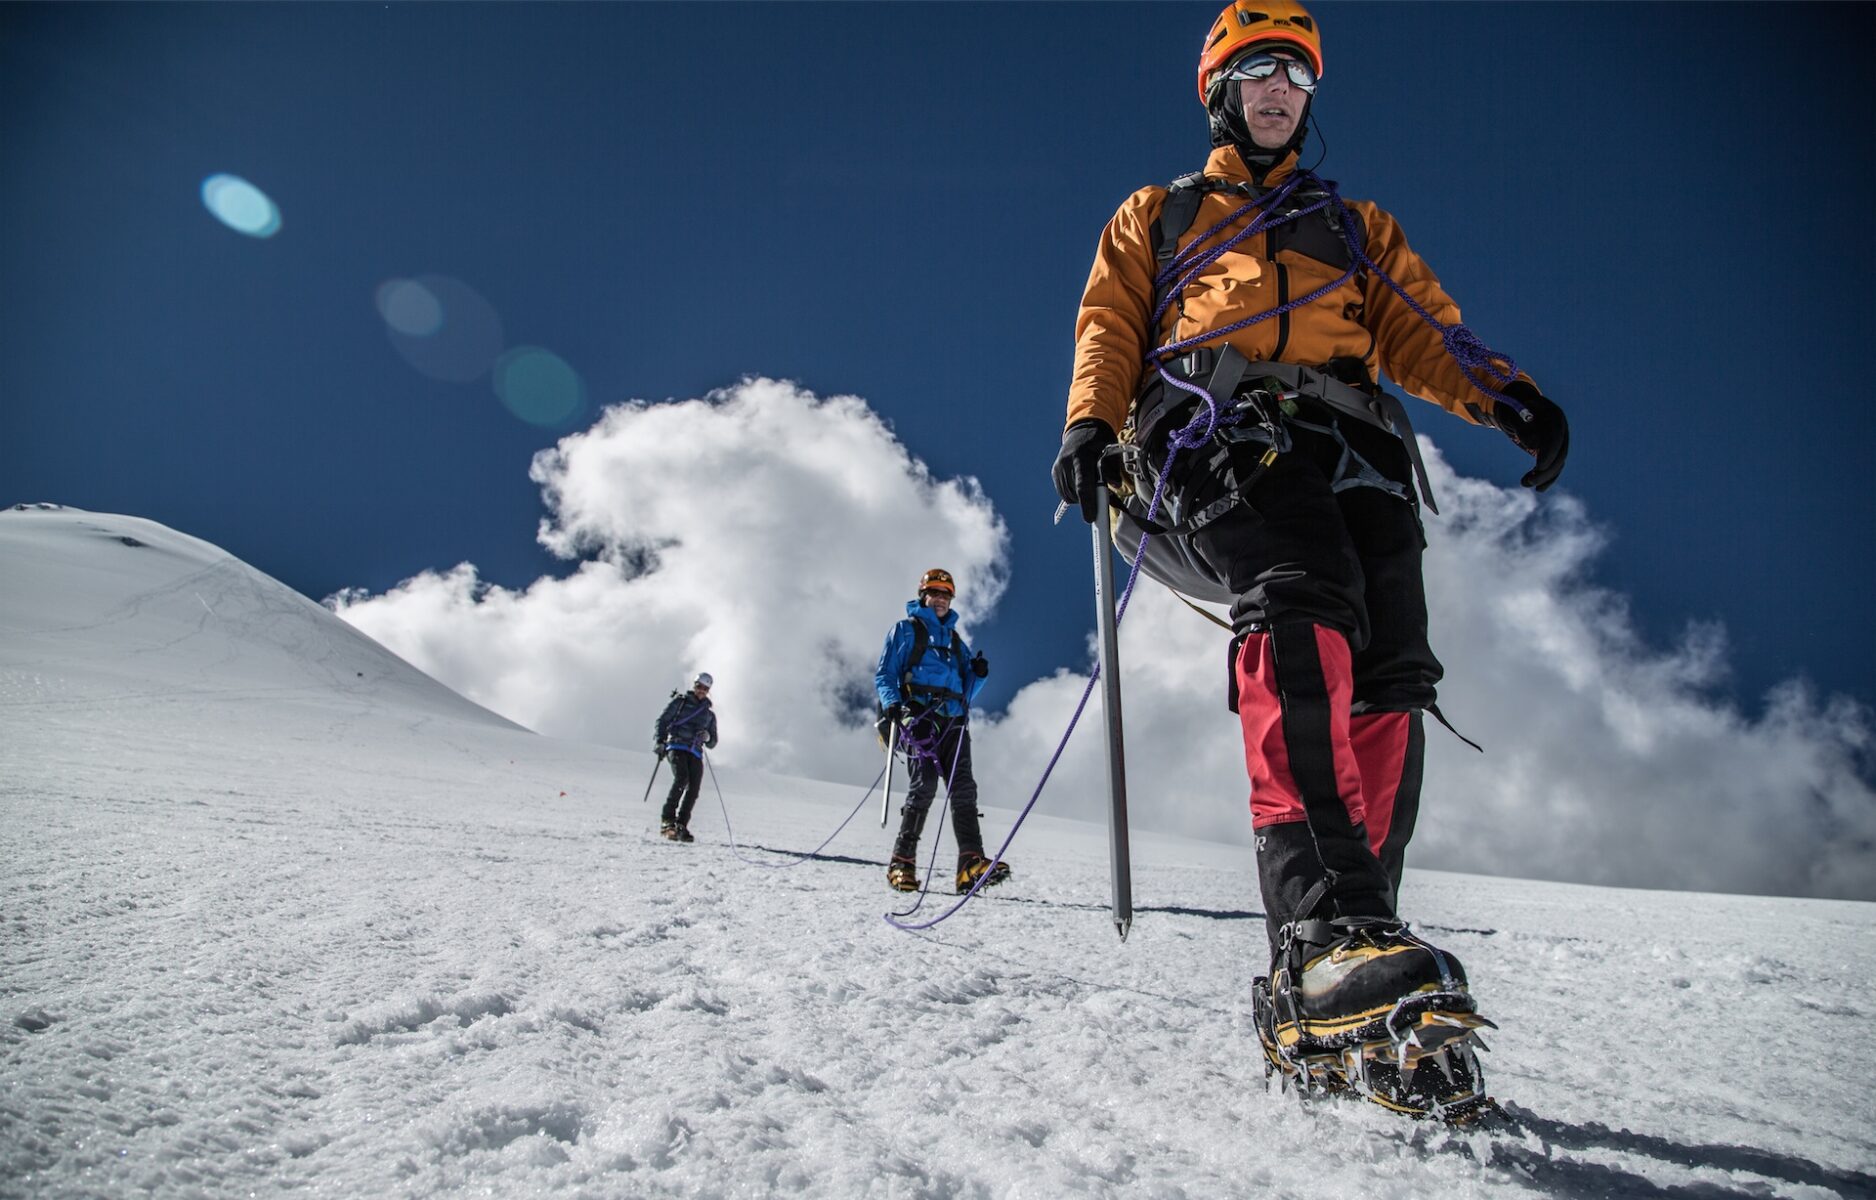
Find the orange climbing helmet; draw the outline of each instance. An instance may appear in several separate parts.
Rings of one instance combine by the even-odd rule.
[[[1210,105],[1209,93],[1215,76],[1245,48],[1257,43],[1280,42],[1293,46],[1304,55],[1318,79],[1323,75],[1323,60],[1319,33],[1316,22],[1302,5],[1291,0],[1236,0],[1223,10],[1206,35],[1197,72],[1198,91],[1201,102]]]
[[[955,586],[953,578],[949,572],[940,568],[934,568],[924,573],[919,585],[918,594],[922,597],[925,593],[934,591],[955,597]]]

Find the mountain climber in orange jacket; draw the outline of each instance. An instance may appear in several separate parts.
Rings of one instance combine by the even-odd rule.
[[[1419,504],[1431,502],[1404,405],[1377,386],[1382,376],[1471,423],[1496,427],[1536,460],[1522,482],[1541,492],[1559,477],[1570,440],[1562,409],[1461,325],[1459,310],[1390,215],[1298,166],[1312,100],[1325,73],[1319,28],[1294,0],[1236,0],[1208,32],[1197,74],[1214,146],[1202,174],[1134,193],[1103,230],[1081,307],[1063,443],[1053,471],[1059,494],[1088,520],[1112,518],[1124,553],[1150,531],[1142,568],[1184,593],[1230,603],[1234,633],[1229,695],[1242,725],[1260,878],[1272,951],[1269,977],[1253,981],[1253,1004],[1269,1070],[1309,1087],[1349,1088],[1403,1111],[1465,1114],[1486,1104],[1470,1046],[1479,1019],[1458,961],[1410,932],[1395,912],[1405,850],[1419,806],[1424,728],[1443,670],[1428,644]],[[1095,488],[1113,488],[1114,513],[1096,513]]]

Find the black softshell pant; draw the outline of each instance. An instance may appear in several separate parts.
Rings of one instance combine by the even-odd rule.
[[[1235,479],[1256,475],[1246,500],[1190,536],[1194,551],[1237,596],[1231,615],[1237,631],[1289,622],[1321,624],[1344,633],[1354,657],[1354,711],[1422,709],[1433,703],[1443,670],[1428,644],[1426,600],[1422,572],[1424,537],[1414,503],[1379,488],[1337,480],[1354,465],[1345,461],[1345,446],[1387,479],[1406,487],[1412,472],[1404,447],[1392,435],[1348,418],[1335,425],[1344,442],[1291,422],[1292,448],[1259,473],[1254,466],[1266,447],[1258,442],[1240,443],[1229,452]],[[1208,446],[1186,453],[1200,462],[1175,464],[1175,473],[1190,478],[1187,511],[1203,507],[1227,491],[1226,475],[1205,461],[1217,448]],[[1333,424],[1329,416],[1306,408],[1303,418],[1314,424]]]
[[[673,774],[673,781],[663,807],[662,822],[675,823],[686,828],[700,791],[704,769],[701,756],[678,750],[670,750],[666,757]]]
[[[913,724],[913,732],[921,739],[937,738],[935,759],[910,755],[908,793],[902,809],[902,823],[894,848],[894,857],[911,860],[916,857],[918,841],[941,780],[947,781],[947,792],[960,859],[983,854],[983,839],[977,802],[978,789],[972,770],[970,739],[967,725],[961,718],[919,717]]]
[[[1244,479],[1253,480],[1243,501],[1189,537],[1192,551],[1235,594],[1231,700],[1245,724],[1247,764],[1253,777],[1280,784],[1253,795],[1261,888],[1273,944],[1282,925],[1305,916],[1391,916],[1420,796],[1421,710],[1434,703],[1442,668],[1429,647],[1422,563],[1424,540],[1416,508],[1407,496],[1359,481],[1364,463],[1380,479],[1404,485],[1413,477],[1404,446],[1389,433],[1306,406],[1300,420],[1330,431],[1286,423],[1292,446],[1265,468],[1257,468],[1265,444],[1206,445],[1174,470],[1184,476],[1185,512],[1199,511]],[[1273,811],[1269,792],[1285,795]],[[1379,817],[1372,830],[1362,817]],[[1266,706],[1261,722],[1251,710]]]

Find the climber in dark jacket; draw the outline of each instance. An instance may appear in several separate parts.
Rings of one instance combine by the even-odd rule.
[[[661,814],[661,835],[667,839],[686,843],[695,841],[688,829],[688,822],[700,790],[703,774],[703,750],[716,748],[718,740],[717,723],[708,694],[713,684],[712,675],[699,673],[688,691],[676,691],[656,722],[654,750],[660,759],[669,762],[674,777]]]

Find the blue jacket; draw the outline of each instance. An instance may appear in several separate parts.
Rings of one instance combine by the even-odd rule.
[[[933,611],[916,600],[906,602],[907,617],[896,624],[886,639],[876,670],[876,691],[882,706],[905,702],[951,717],[963,715],[984,683],[969,667],[970,650],[956,630],[957,612],[949,611],[941,622]],[[920,661],[913,665],[908,680],[906,664],[916,646],[915,622],[924,624],[930,643]]]
[[[689,691],[682,691],[675,694],[658,719],[655,730],[655,743],[666,750],[679,750],[700,756],[703,748],[715,748],[717,744],[717,725],[709,697],[699,698]]]

